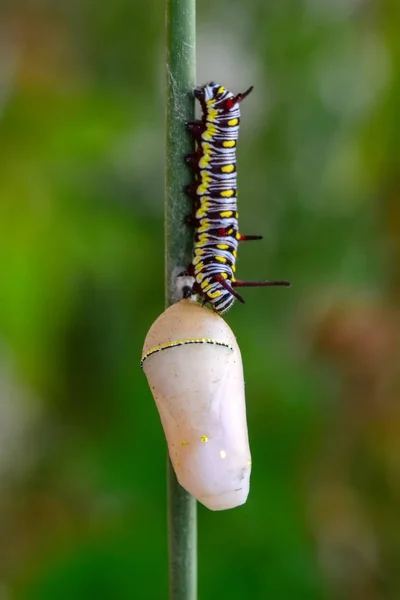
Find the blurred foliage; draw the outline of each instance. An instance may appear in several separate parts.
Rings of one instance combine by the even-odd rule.
[[[245,306],[235,306],[227,317],[240,343],[244,360],[253,469],[251,494],[245,507],[216,514],[199,507],[199,590],[202,600],[229,598],[392,600],[400,598],[400,531],[398,516],[400,489],[399,333],[400,179],[399,174],[400,6],[397,0],[298,0],[233,2],[204,0],[198,7],[198,83],[214,78],[237,92],[255,83],[255,90],[244,105],[239,154],[241,225],[243,233],[264,233],[264,241],[241,249],[239,267],[241,278],[290,278],[292,289],[247,290]],[[138,362],[147,328],[163,309],[164,7],[162,2],[21,0],[0,6],[0,599],[166,598],[167,592],[167,547],[165,491],[165,444],[156,409]]]

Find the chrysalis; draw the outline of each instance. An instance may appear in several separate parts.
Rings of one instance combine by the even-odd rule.
[[[251,466],[251,460],[247,429],[242,359],[234,334],[226,323],[218,314],[190,300],[182,300],[167,309],[155,322],[149,330],[143,347],[142,365],[158,408],[166,438],[170,457],[179,483],[200,502],[213,511],[236,507],[244,503],[248,497]]]

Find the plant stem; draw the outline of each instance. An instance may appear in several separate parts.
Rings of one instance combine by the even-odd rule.
[[[165,217],[165,277],[166,307],[173,303],[174,289],[172,274],[176,267],[186,268],[191,261],[193,246],[193,233],[184,223],[184,217],[192,211],[191,203],[184,193],[183,188],[191,179],[189,171],[183,160],[184,156],[193,150],[193,143],[185,130],[185,123],[194,118],[194,100],[191,92],[196,82],[195,27],[195,0],[167,0],[166,17],[166,58],[167,80]],[[170,600],[197,600],[197,537],[196,500],[179,485],[169,458],[168,461],[168,508]]]

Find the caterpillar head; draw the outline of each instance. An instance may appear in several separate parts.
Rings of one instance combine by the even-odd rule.
[[[250,87],[246,92],[237,94],[236,96],[219,84],[212,81],[194,90],[194,95],[200,102],[204,109],[207,105],[210,109],[210,104],[220,113],[224,113],[236,108],[236,105],[240,102],[252,91],[253,87]]]
[[[222,87],[220,85],[212,81],[204,85],[198,87],[194,89],[194,95],[201,103],[206,102],[214,98],[218,94],[218,90]]]

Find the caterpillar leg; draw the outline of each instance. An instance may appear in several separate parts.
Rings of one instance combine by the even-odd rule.
[[[191,214],[188,215],[184,217],[184,222],[185,224],[197,228],[199,223],[198,220]]]
[[[288,287],[292,284],[287,281],[246,281],[236,280],[232,283],[232,287],[256,287],[279,286],[284,286]]]
[[[204,126],[202,122],[203,121],[195,120],[194,121],[190,121],[186,123],[186,127],[188,131],[196,140],[200,140],[201,136],[204,131]]]
[[[190,197],[195,200],[197,199],[197,190],[199,183],[195,181],[195,182],[184,187],[184,192]]]
[[[199,161],[202,155],[202,154],[197,152],[195,153],[189,154],[184,157],[184,161],[193,169],[197,172],[199,172]]]

